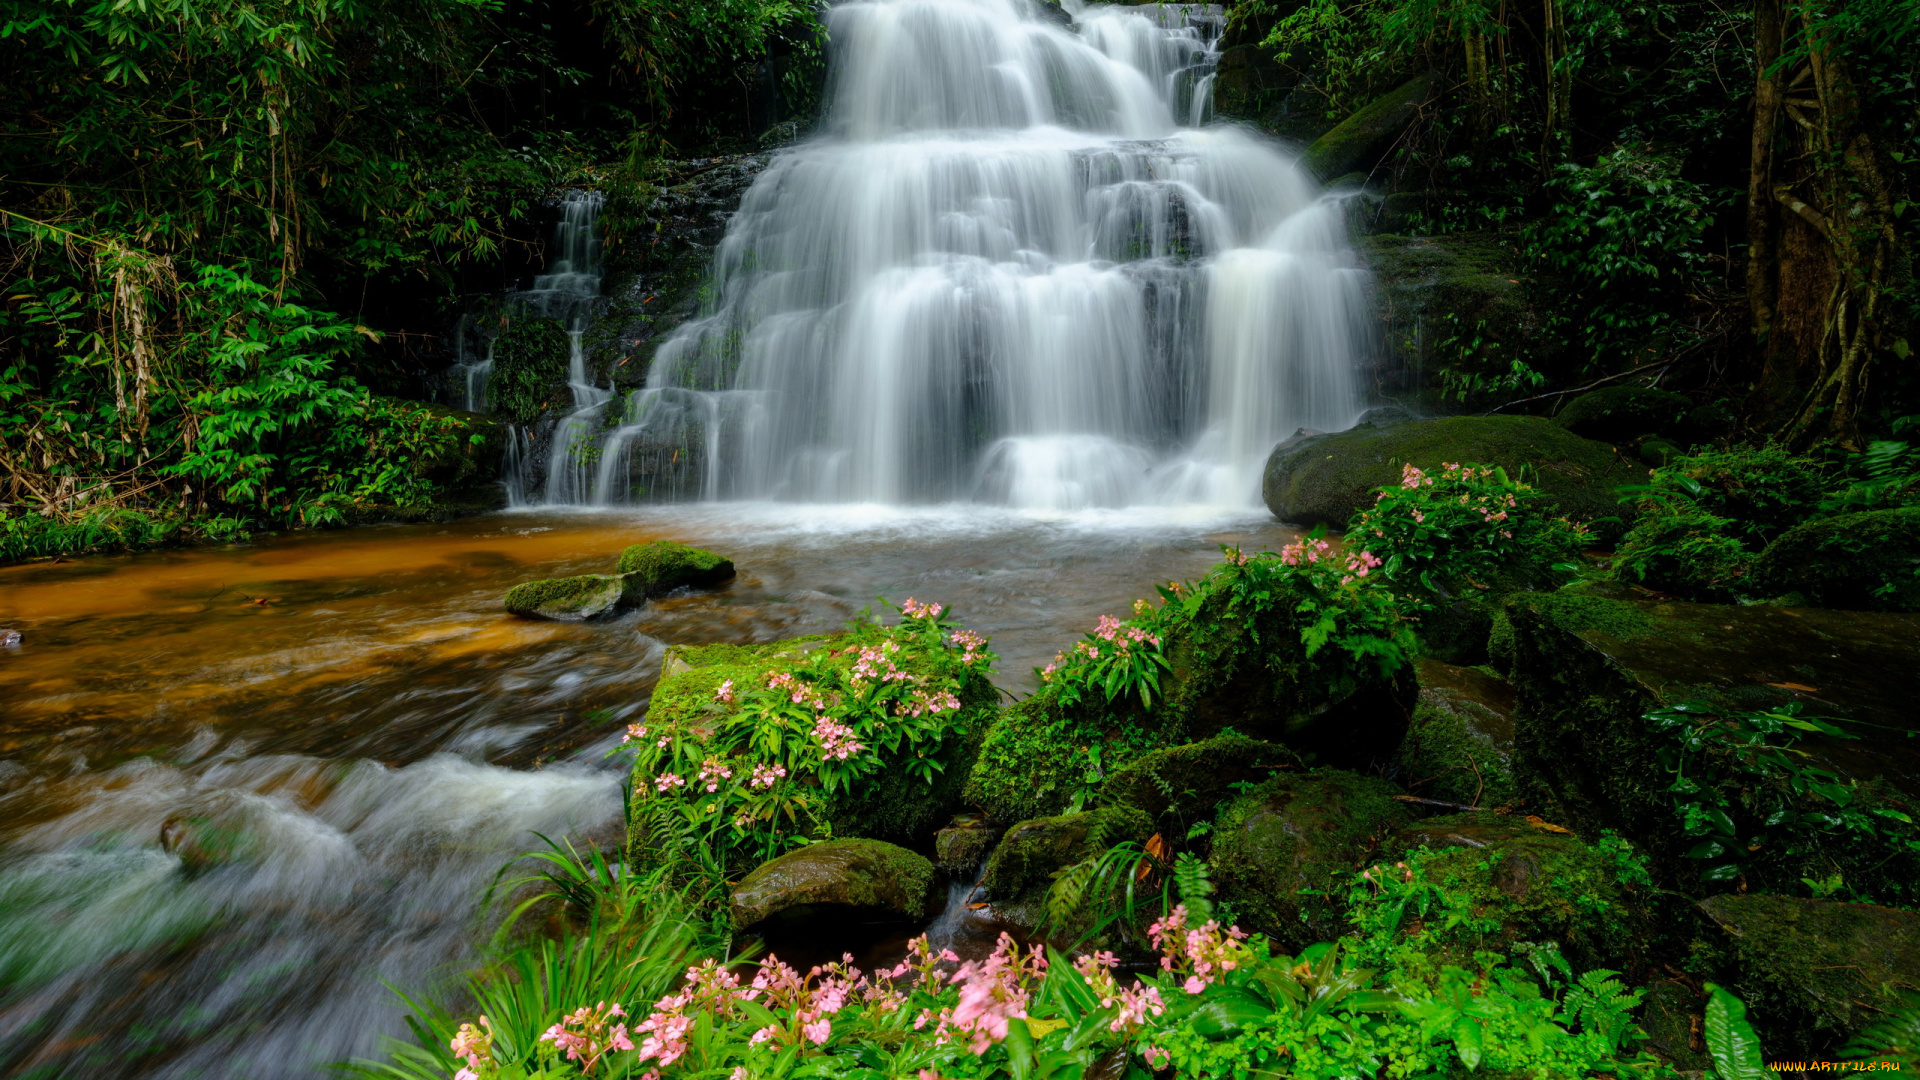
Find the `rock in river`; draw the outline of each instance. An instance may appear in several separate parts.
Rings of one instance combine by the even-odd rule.
[[[672,541],[654,541],[646,544],[630,546],[623,551],[618,562],[619,572],[630,577],[636,587],[647,597],[659,597],[675,589],[687,586],[711,587],[724,583],[735,576],[734,563],[722,556]]]
[[[518,585],[509,590],[502,601],[510,613],[524,617],[561,621],[576,621],[594,618],[610,613],[632,599],[644,600],[644,596],[629,598],[629,585],[621,575],[582,575],[571,577],[539,580]]]

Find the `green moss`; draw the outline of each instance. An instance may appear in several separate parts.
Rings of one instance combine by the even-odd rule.
[[[809,909],[827,905],[887,912],[910,920],[926,917],[935,869],[927,858],[893,844],[867,839],[838,839],[805,846],[761,864],[743,878],[730,897],[730,914],[735,929],[743,929],[777,917],[797,917],[813,913]]]
[[[539,580],[514,586],[504,595],[503,604],[509,612],[526,617],[566,620],[590,618],[614,610],[625,598],[624,581],[616,575],[582,575],[571,577]]]
[[[1807,523],[1785,531],[1768,545],[1753,566],[1753,589],[1764,594],[1799,593],[1810,605],[1854,610],[1920,611],[1920,508],[1901,508],[1848,514]]]
[[[736,575],[732,561],[716,554],[671,541],[654,541],[646,544],[631,546],[622,551],[618,564],[618,572],[635,577],[648,596],[660,596],[680,587],[718,585]]]
[[[1644,481],[1647,471],[1603,443],[1583,439],[1540,417],[1450,417],[1378,427],[1363,426],[1337,433],[1294,440],[1277,446],[1267,463],[1263,483],[1265,503],[1278,519],[1302,525],[1327,524],[1343,527],[1356,512],[1373,504],[1373,490],[1399,483],[1403,463],[1434,471],[1447,462],[1474,462],[1521,470],[1545,494],[1550,509],[1577,521],[1594,522],[1603,536],[1609,529],[1602,520],[1619,518],[1615,487]]]
[[[1447,962],[1468,963],[1476,950],[1510,953],[1516,941],[1559,943],[1579,970],[1603,966],[1618,970],[1629,967],[1649,931],[1647,906],[1651,904],[1651,881],[1632,850],[1615,838],[1597,846],[1570,835],[1544,830],[1515,817],[1470,812],[1429,819],[1396,834],[1384,856],[1406,856],[1416,875],[1438,891],[1438,902],[1422,924],[1406,928],[1411,939],[1438,952]]]
[[[1110,807],[1097,810],[1042,818],[1021,822],[1008,829],[987,860],[982,883],[983,892],[993,900],[997,915],[1025,928],[1038,927],[1054,872],[1097,855],[1122,841],[1144,842],[1152,832],[1152,823],[1145,813],[1131,807]]]
[[[1000,829],[980,818],[959,819],[936,834],[934,843],[937,861],[943,868],[955,873],[965,873],[979,866],[990,853],[1002,834]]]
[[[1652,504],[1620,543],[1613,566],[1616,577],[1683,598],[1711,602],[1727,602],[1744,590],[1754,556],[1733,534],[1733,523],[1688,503]]]
[[[1304,774],[1280,774],[1224,807],[1213,830],[1212,871],[1222,899],[1232,904],[1242,927],[1267,934],[1289,953],[1312,942],[1336,938],[1344,926],[1345,877],[1412,817],[1406,805],[1393,799],[1400,789],[1382,779],[1325,768]]]
[[[1369,169],[1414,118],[1432,90],[1432,76],[1424,74],[1412,79],[1360,109],[1311,144],[1302,158],[1302,165],[1324,181],[1355,171]]]
[[[965,790],[966,798],[996,821],[1009,822],[1057,814],[1094,789],[1105,772],[1125,765],[1161,739],[1139,725],[1140,711],[1128,701],[1113,711],[1084,702],[1074,707],[1062,706],[1058,687],[1045,687],[1002,712],[987,731]]]
[[[1868,905],[1755,894],[1717,896],[1702,902],[1701,907],[1728,935],[1732,962],[1722,978],[1748,1003],[1770,1057],[1830,1057],[1848,1038],[1900,1006],[1902,995],[1920,989],[1920,913]]]
[[[1671,434],[1680,430],[1691,406],[1690,400],[1680,394],[1640,386],[1612,386],[1589,392],[1571,400],[1554,418],[1557,424],[1583,437],[1620,444],[1648,434]]]
[[[1211,819],[1219,803],[1233,794],[1237,785],[1261,782],[1275,771],[1300,768],[1299,756],[1287,747],[1232,733],[1201,741],[1148,752],[1108,778],[1101,788],[1102,797],[1113,803],[1137,808],[1156,818],[1172,814],[1184,822]]]
[[[1575,633],[1588,630],[1595,630],[1617,637],[1627,637],[1643,633],[1654,625],[1651,616],[1636,603],[1595,594],[1576,586],[1550,593],[1526,594],[1515,601],[1565,631]],[[1507,609],[1510,613],[1513,607],[1511,602]]]
[[[1412,791],[1421,796],[1454,803],[1494,808],[1518,804],[1519,794],[1509,762],[1510,746],[1498,747],[1472,729],[1459,711],[1424,702],[1415,708],[1410,729],[1396,756],[1401,777]]]
[[[521,425],[532,422],[551,406],[556,389],[566,383],[570,343],[566,331],[557,320],[514,315],[492,343],[493,364],[487,383],[487,403],[494,416]]]

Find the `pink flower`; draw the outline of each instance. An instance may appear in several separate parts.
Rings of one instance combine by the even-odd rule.
[[[715,699],[723,703],[732,704],[735,700],[732,679],[724,680],[715,691]]]
[[[1151,1068],[1158,1070],[1166,1067],[1170,1059],[1170,1055],[1166,1050],[1153,1046],[1149,1046],[1143,1049],[1143,1057]]]
[[[1189,976],[1182,985],[1186,993],[1191,994],[1198,994],[1204,991],[1207,985],[1206,983],[1196,976]]]
[[[662,793],[677,787],[682,787],[686,786],[686,780],[677,774],[667,773],[656,778],[654,784],[656,791]]]
[[[816,1021],[802,1026],[802,1032],[805,1037],[817,1045],[824,1045],[831,1031],[831,1023],[827,1018],[823,1017]]]

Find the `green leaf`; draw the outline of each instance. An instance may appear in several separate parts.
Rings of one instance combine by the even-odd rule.
[[[1715,984],[1709,983],[1705,985],[1710,997],[1705,1012],[1706,1041],[1713,1060],[1718,1080],[1765,1080],[1770,1075],[1762,1058],[1759,1040],[1746,1016],[1746,1007],[1739,998]]]
[[[1453,1024],[1452,1037],[1457,1051],[1463,1064],[1470,1070],[1477,1069],[1483,1057],[1483,1028],[1478,1022],[1466,1017],[1461,1017]]]

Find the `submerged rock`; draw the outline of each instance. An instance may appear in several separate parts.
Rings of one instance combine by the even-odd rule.
[[[1643,720],[1644,714],[1663,705],[1698,700],[1739,712],[1801,701],[1811,713],[1865,722],[1848,728],[1855,740],[1810,736],[1797,744],[1809,763],[1865,783],[1855,798],[1871,799],[1879,789],[1910,804],[1920,800],[1920,739],[1906,736],[1920,727],[1912,702],[1920,699],[1920,616],[1616,599],[1595,592],[1564,591],[1518,597],[1507,604],[1517,701],[1514,762],[1525,794],[1553,808],[1550,817],[1585,833],[1612,827],[1642,845],[1676,880],[1695,881],[1699,868],[1679,856],[1694,844],[1684,833],[1659,752],[1674,743]],[[1819,879],[1843,868],[1848,884],[1872,896],[1875,883],[1920,877],[1913,855],[1812,838],[1797,850],[1760,851],[1754,858],[1779,880]]]
[[[644,594],[633,595],[625,578],[620,575],[581,575],[572,577],[539,580],[516,585],[506,593],[502,603],[510,613],[524,617],[560,621],[578,621],[610,614],[624,604],[644,603]]]
[[[1382,779],[1324,768],[1307,774],[1281,774],[1232,801],[1221,813],[1213,831],[1211,865],[1221,898],[1233,904],[1243,928],[1267,934],[1289,953],[1312,942],[1336,938],[1345,929],[1339,898],[1345,894],[1345,876],[1375,854],[1380,845],[1412,818],[1407,805],[1394,799],[1400,789]]]
[[[1752,565],[1752,584],[1763,594],[1788,594],[1815,606],[1861,611],[1920,612],[1920,509],[1911,507],[1854,513],[1813,521],[1788,529],[1772,541]]]
[[[619,558],[618,571],[633,578],[633,587],[648,597],[659,597],[675,589],[687,586],[707,587],[722,584],[736,576],[732,561],[716,554],[671,541],[654,541],[626,548]]]
[[[1854,1034],[1902,1006],[1904,996],[1920,989],[1920,913],[1871,905],[1758,894],[1714,896],[1700,903],[1701,909],[1728,935],[1731,963],[1727,980],[1748,1005],[1770,1057],[1829,1057]]]
[[[1025,821],[1010,827],[988,858],[981,888],[992,903],[997,918],[1029,934],[1044,921],[1046,896],[1057,871],[1102,853],[1121,841],[1146,842],[1152,830],[1151,820],[1139,810],[1129,807],[1112,807]]]
[[[878,840],[855,839],[826,841],[791,851],[756,867],[731,891],[729,910],[734,929],[746,929],[776,917],[792,919],[814,915],[821,906],[890,913],[906,920],[918,920],[928,915],[934,875],[932,862],[913,852]]]
[[[1461,804],[1494,808],[1514,804],[1518,797],[1512,773],[1515,697],[1511,684],[1477,669],[1454,666],[1428,657],[1415,661],[1420,685],[1419,701],[1397,759],[1401,779],[1415,795]]]
[[[1516,472],[1524,467],[1527,480],[1539,488],[1558,512],[1580,522],[1615,517],[1621,513],[1614,490],[1619,485],[1645,481],[1647,469],[1620,456],[1610,445],[1579,437],[1540,417],[1457,417],[1353,428],[1343,432],[1290,441],[1274,449],[1264,469],[1263,494],[1267,507],[1280,520],[1296,524],[1344,526],[1356,512],[1374,503],[1373,490],[1399,483],[1403,463],[1435,471],[1445,462],[1499,465]]]

